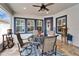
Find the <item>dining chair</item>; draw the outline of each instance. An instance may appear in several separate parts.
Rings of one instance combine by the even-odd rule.
[[[41,54],[40,48],[39,48],[42,43],[42,37],[38,36],[38,32],[39,31],[35,30],[33,32],[33,44],[38,48],[35,48],[39,51],[37,51],[40,56]]]
[[[17,38],[19,43],[18,44],[18,49],[21,56],[27,56],[31,54],[32,50],[31,42],[29,42],[23,43],[23,39],[21,38],[20,33],[16,33]]]
[[[54,35],[56,36],[48,36],[44,37],[44,42],[42,48],[42,55],[45,55],[50,56],[54,54],[56,55],[57,45],[56,46],[57,36],[59,35]]]

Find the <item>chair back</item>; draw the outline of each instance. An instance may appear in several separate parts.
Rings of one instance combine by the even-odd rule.
[[[43,50],[43,52],[53,51],[56,44],[56,36],[47,36],[49,37],[44,37]]]
[[[21,33],[16,33],[17,39],[21,47],[23,46],[23,42],[21,37],[20,34]]]
[[[48,36],[55,36],[55,32],[53,31],[48,31]]]

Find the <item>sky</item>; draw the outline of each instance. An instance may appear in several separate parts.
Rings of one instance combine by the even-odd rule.
[[[8,21],[10,18],[7,12],[0,8],[0,20]]]

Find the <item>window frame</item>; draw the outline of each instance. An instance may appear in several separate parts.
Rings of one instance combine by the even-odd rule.
[[[19,19],[24,19],[25,21],[25,25],[26,23],[26,18],[16,17],[14,17],[14,33],[18,32],[17,31],[16,26],[16,20]],[[25,32],[24,33],[26,33],[26,29],[25,27]],[[23,34],[23,32],[19,32],[22,33]],[[26,28],[26,25],[25,26]]]

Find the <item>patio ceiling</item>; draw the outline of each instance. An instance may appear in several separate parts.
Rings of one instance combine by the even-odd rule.
[[[41,3],[9,3],[7,4],[15,13],[13,14],[26,15],[32,15],[43,16],[52,15],[57,13],[63,10],[73,6],[77,4],[78,3],[55,3],[52,5],[47,7],[49,10],[47,15],[47,13],[43,11],[44,12],[38,12],[39,8],[40,7],[34,7],[31,5],[41,5]],[[46,3],[45,2],[45,4],[46,4]],[[27,9],[24,9],[25,8]]]

